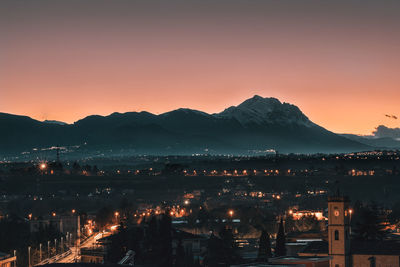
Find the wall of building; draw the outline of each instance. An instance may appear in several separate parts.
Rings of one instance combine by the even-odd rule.
[[[103,259],[104,260],[102,256],[86,255],[81,255],[81,262],[86,263],[103,263]]]
[[[400,265],[400,256],[396,255],[352,255],[352,262],[353,262],[352,266],[355,267],[369,267],[371,262],[370,260],[372,256],[373,257],[375,258],[375,266],[378,267],[399,267]]]

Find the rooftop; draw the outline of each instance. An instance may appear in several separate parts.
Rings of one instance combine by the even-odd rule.
[[[327,241],[317,241],[313,242],[309,242],[309,244],[302,250],[298,253],[304,254],[319,255],[325,254],[328,254],[329,249],[329,245]]]
[[[351,253],[354,255],[399,255],[400,257],[400,242],[396,241],[360,241],[352,240],[351,247]]]

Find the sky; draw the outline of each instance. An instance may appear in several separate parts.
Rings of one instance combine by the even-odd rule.
[[[370,134],[380,124],[393,128],[400,126],[400,95],[400,1],[270,1],[264,0],[140,1],[65,0],[37,1],[3,0],[0,4],[0,112],[27,115],[39,120],[58,120],[70,123],[92,114],[107,115],[114,112],[147,111],[158,114],[182,107],[197,109],[210,113],[219,112],[232,105],[236,105],[256,94],[266,97],[273,97],[296,105],[314,122],[334,132],[343,133]]]

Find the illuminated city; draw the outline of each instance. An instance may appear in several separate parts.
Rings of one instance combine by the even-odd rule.
[[[0,2],[0,267],[112,267],[127,266],[150,267],[400,267],[400,52],[400,3],[393,1],[334,1],[204,0],[200,1],[122,0],[49,1],[5,0]]]

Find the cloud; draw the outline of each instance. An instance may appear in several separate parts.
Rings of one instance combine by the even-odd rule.
[[[386,117],[389,118],[397,120],[399,118],[397,116],[388,114],[385,114]]]
[[[390,128],[383,125],[379,125],[375,130],[373,133],[376,137],[380,137],[380,138],[384,137],[388,137],[396,139],[400,139],[400,128]]]

